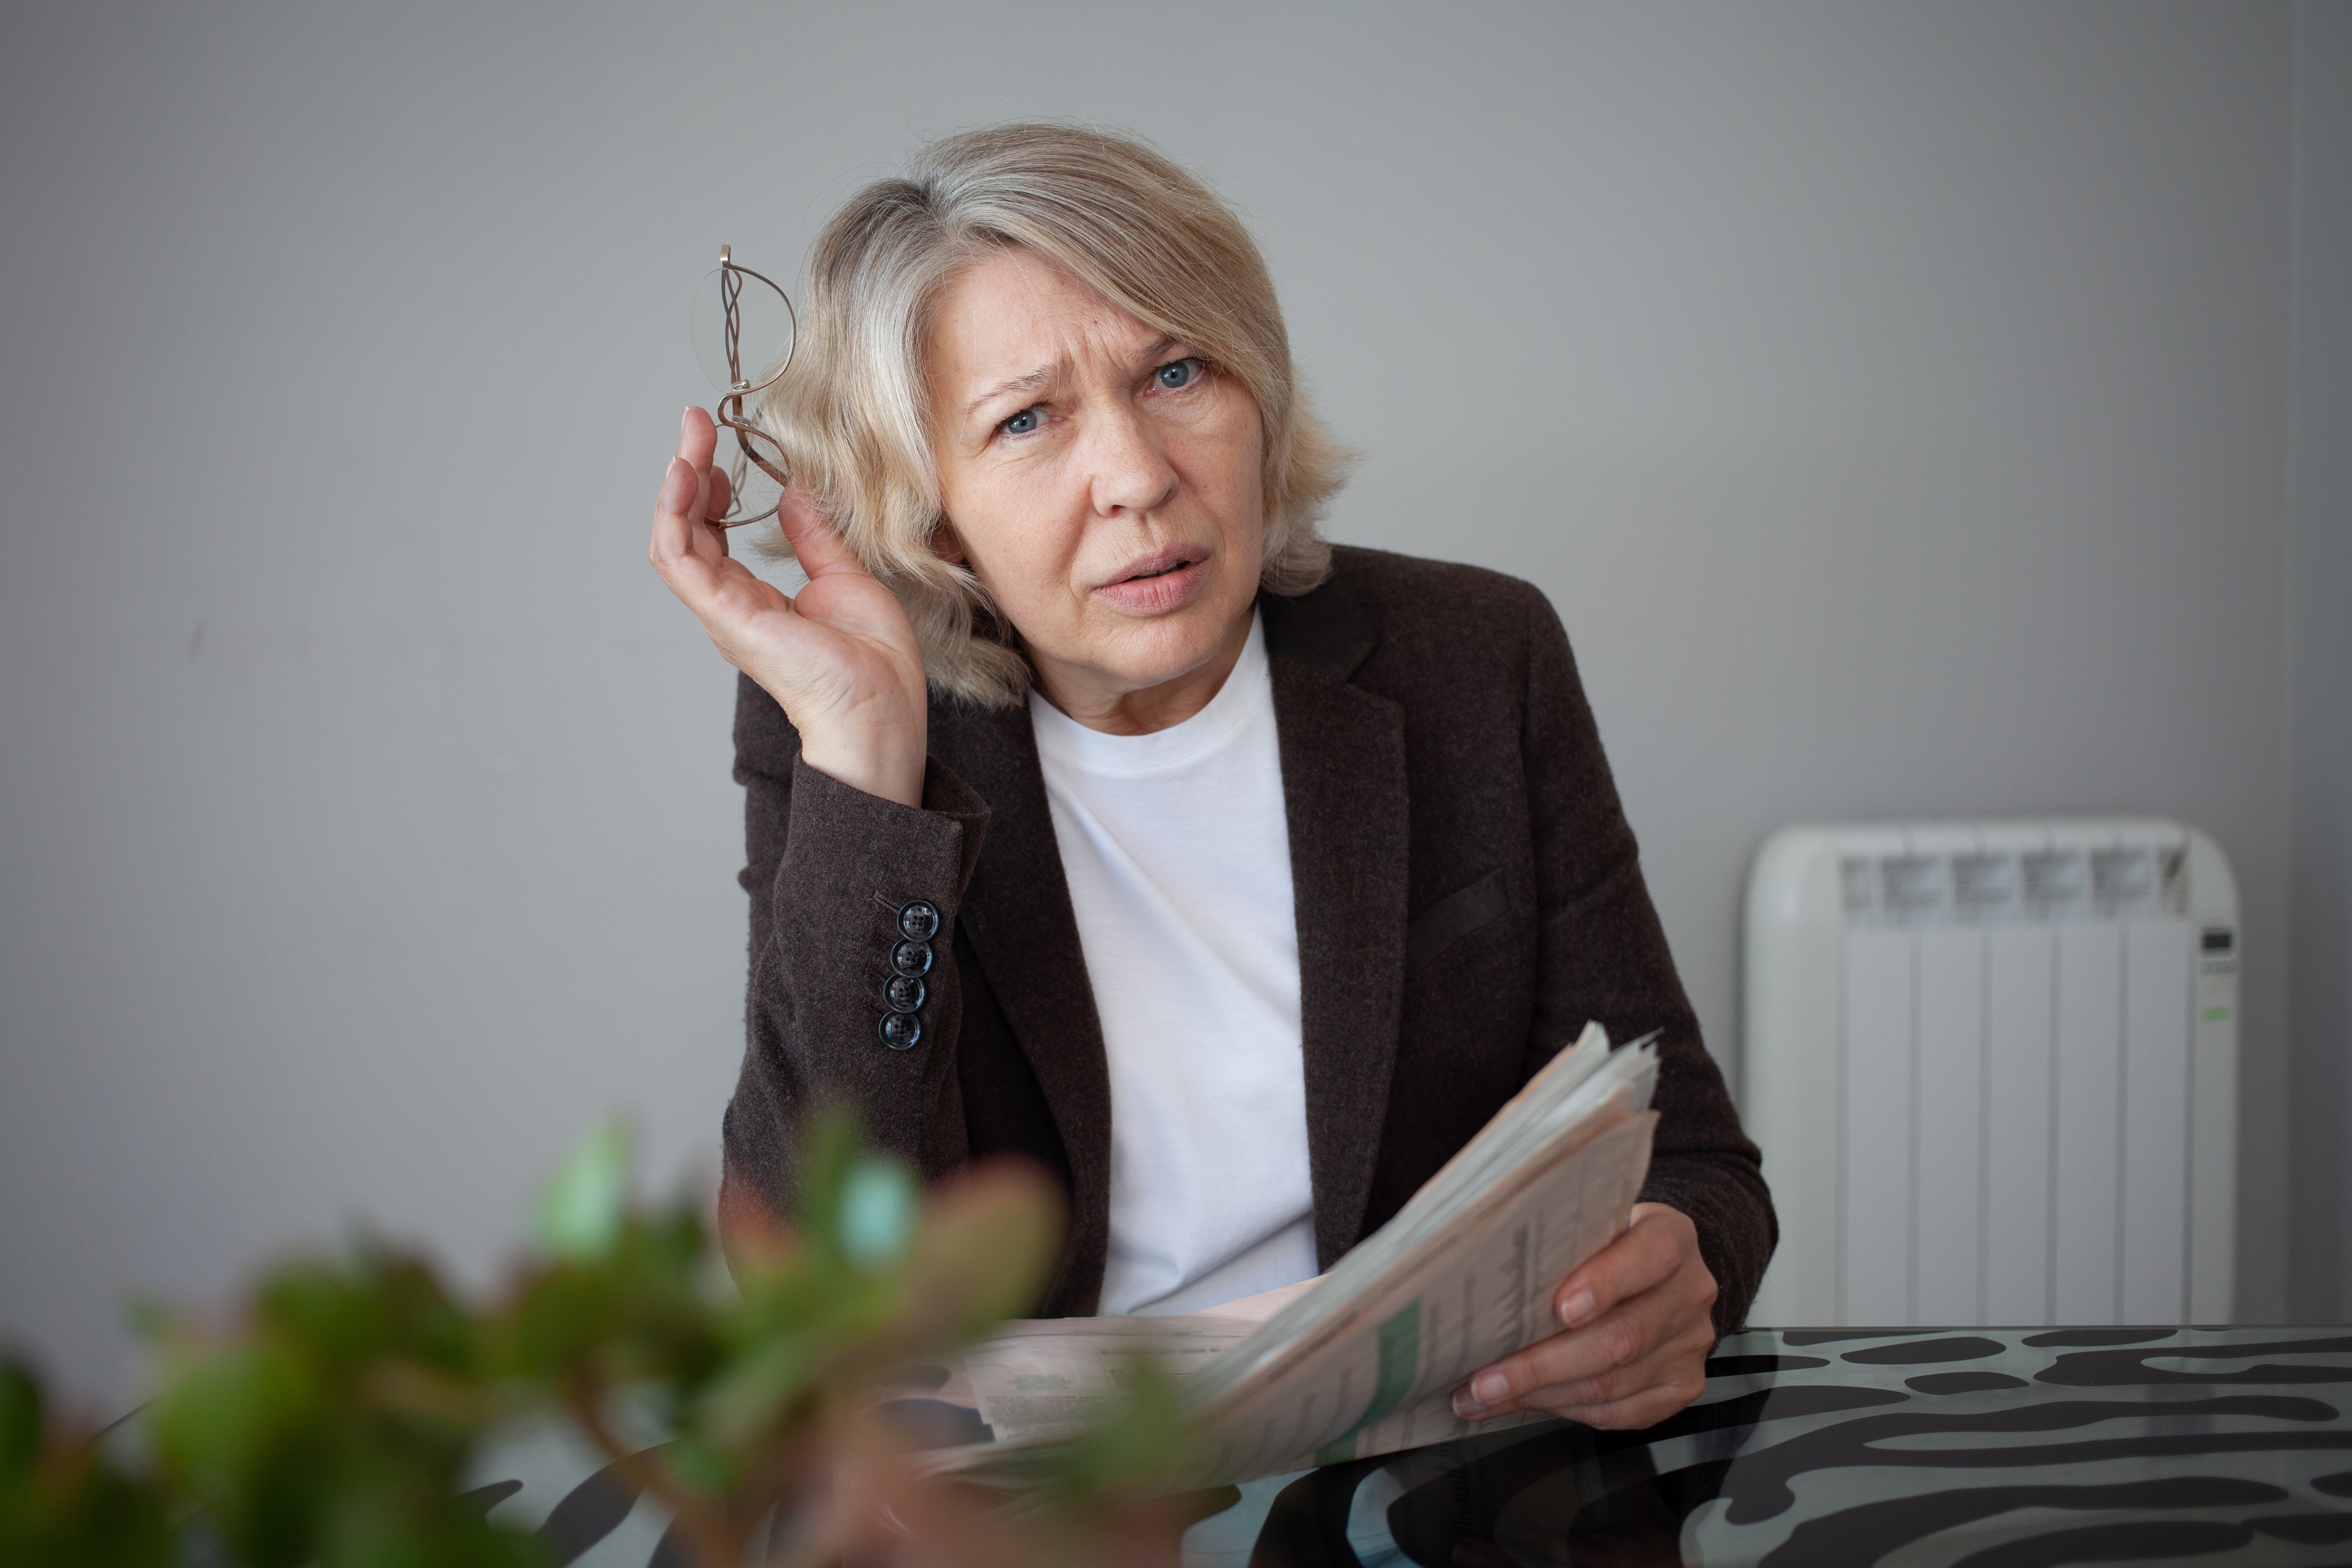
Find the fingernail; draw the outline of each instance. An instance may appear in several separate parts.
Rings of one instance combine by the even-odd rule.
[[[1564,1325],[1571,1328],[1581,1324],[1594,1316],[1595,1301],[1590,1290],[1580,1289],[1571,1294],[1559,1307],[1559,1315]]]
[[[1479,1374],[1470,1384],[1473,1396],[1483,1405],[1491,1406],[1503,1401],[1509,1394],[1509,1385],[1506,1377],[1499,1373],[1489,1372]]]
[[[1477,1419],[1485,1414],[1486,1407],[1478,1403],[1465,1388],[1454,1392],[1452,1402],[1454,1412],[1462,1419]]]
[[[682,435],[686,431],[690,422],[691,416],[694,410],[692,405],[689,405],[682,412],[680,428]]]
[[[685,504],[691,495],[691,472],[680,458],[673,457],[667,464],[663,485],[665,502],[673,510]]]

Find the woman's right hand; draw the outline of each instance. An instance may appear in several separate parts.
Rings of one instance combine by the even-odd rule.
[[[927,748],[927,696],[921,654],[912,627],[897,598],[867,571],[799,489],[788,489],[777,517],[809,581],[797,595],[787,595],[730,558],[727,531],[707,520],[726,514],[730,498],[728,475],[712,465],[717,430],[705,410],[691,406],[685,411],[679,440],[657,496],[648,559],[668,587],[698,617],[720,655],[777,700],[801,736],[803,758],[810,766],[859,790],[913,807],[920,804]]]

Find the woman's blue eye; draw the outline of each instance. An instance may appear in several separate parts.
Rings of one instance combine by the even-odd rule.
[[[1156,383],[1164,389],[1172,390],[1181,388],[1195,380],[1202,368],[1199,360],[1187,358],[1160,367],[1155,374]]]
[[[1039,413],[1034,407],[1023,410],[1003,423],[1002,428],[1006,434],[1024,435],[1036,429],[1039,420]]]

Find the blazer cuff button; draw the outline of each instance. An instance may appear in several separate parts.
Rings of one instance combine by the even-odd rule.
[[[921,942],[929,941],[938,931],[940,922],[940,913],[933,904],[923,900],[915,900],[905,905],[898,912],[898,928],[902,936],[911,942]]]
[[[921,1007],[926,997],[926,986],[921,979],[910,975],[894,974],[885,983],[884,996],[886,1006],[894,1013],[914,1013]]]
[[[903,1051],[913,1047],[920,1039],[921,1026],[919,1019],[911,1014],[892,1012],[885,1015],[878,1024],[878,1033],[883,1044],[891,1049]]]
[[[897,943],[890,952],[890,964],[897,973],[903,976],[915,977],[927,973],[933,962],[932,951],[928,943],[909,941]]]

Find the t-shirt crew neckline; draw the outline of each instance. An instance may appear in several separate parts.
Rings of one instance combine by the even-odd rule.
[[[1185,766],[1212,752],[1232,737],[1252,716],[1252,694],[1270,679],[1261,616],[1254,611],[1250,632],[1236,663],[1209,703],[1194,715],[1166,729],[1140,735],[1112,734],[1086,726],[1054,706],[1033,687],[1028,696],[1040,759],[1097,775],[1151,773]]]

